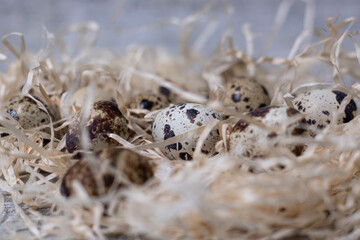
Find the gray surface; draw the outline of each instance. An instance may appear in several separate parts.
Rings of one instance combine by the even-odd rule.
[[[3,239],[8,238],[16,231],[21,234],[23,232],[25,236],[29,235],[27,229],[19,218],[19,215],[17,214],[12,201],[11,196],[2,191],[0,191],[0,193],[4,196],[5,204],[5,208],[0,220],[0,239]],[[24,205],[26,204],[21,204],[22,208],[25,210],[28,208]]]
[[[184,17],[201,8],[206,1],[202,0],[187,1],[175,0],[170,1],[158,0],[142,1],[138,0],[120,1],[112,0],[92,1],[86,0],[66,1],[56,0],[46,1],[34,0],[30,1],[16,0],[0,0],[0,35],[15,31],[22,32],[25,36],[27,45],[30,50],[36,51],[40,48],[42,37],[42,27],[44,26],[52,33],[70,24],[92,20],[99,23],[101,30],[97,46],[111,48],[121,51],[131,44],[146,44],[164,47],[176,53],[178,45],[178,34],[176,25],[167,24],[151,31],[145,31],[141,33],[124,36],[124,33],[128,33],[133,29],[152,23],[160,19],[166,19],[172,17]],[[219,19],[220,23],[219,29],[223,29],[228,25],[233,25],[234,29],[235,45],[243,50],[244,45],[244,38],[241,32],[241,25],[246,22],[250,22],[253,33],[263,33],[255,42],[256,51],[271,27],[280,0],[234,0],[229,2],[233,5],[235,10],[234,15],[230,17],[225,15],[220,7],[216,7],[211,13]],[[317,0],[316,9],[315,28],[326,27],[326,18],[332,16],[339,16],[341,20],[351,16],[359,19],[360,0]],[[304,8],[304,1],[296,1],[290,12],[288,20],[282,30],[283,35],[278,38],[278,42],[271,48],[270,55],[275,56],[283,56],[287,55],[296,36],[301,32]],[[25,229],[15,213],[10,197],[5,196],[6,208],[0,219],[0,240],[8,235],[5,230],[9,228],[20,230]],[[219,35],[213,35],[213,41],[207,45],[207,51],[211,50],[219,39]],[[116,23],[123,33],[116,32],[112,18],[118,13]],[[360,24],[356,23],[352,30],[360,29]]]
[[[106,0],[99,1],[91,0],[60,1],[54,0],[45,1],[41,0],[24,1],[19,0],[1,0],[0,17],[0,36],[13,31],[18,31],[24,33],[28,47],[33,50],[37,50],[41,45],[41,35],[43,25],[53,33],[70,24],[83,22],[91,20],[98,22],[101,27],[101,32],[98,42],[98,46],[114,48],[120,50],[131,44],[147,44],[165,47],[170,50],[176,51],[178,44],[177,26],[167,24],[151,31],[145,31],[136,35],[125,36],[115,31],[113,18],[117,19],[116,22],[124,34],[134,29],[154,22],[160,19],[166,19],[172,17],[184,17],[201,8],[208,1],[200,0],[193,1],[185,0],[130,0],[126,1]],[[221,20],[220,30],[229,24],[234,26],[236,45],[241,48],[244,46],[244,38],[241,32],[241,25],[246,22],[250,23],[253,32],[262,34],[256,41],[256,47],[258,48],[271,27],[280,0],[235,0],[227,2],[234,6],[235,11],[233,17],[226,17],[223,13],[223,9],[217,6],[211,13]],[[326,27],[326,18],[332,16],[339,16],[341,20],[351,16],[359,18],[360,0],[316,0],[316,9],[315,28]],[[301,32],[305,2],[297,0],[289,12],[290,16],[282,31],[284,35],[279,38],[279,42],[272,48],[271,55],[286,55],[296,37]],[[208,45],[209,49],[213,47],[219,36],[215,34],[213,43]],[[358,22],[353,29],[358,29],[360,25]],[[213,1],[218,3],[227,1]]]

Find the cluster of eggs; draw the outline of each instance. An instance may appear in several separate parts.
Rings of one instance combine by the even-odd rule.
[[[302,154],[306,146],[300,141],[293,141],[298,137],[314,136],[334,120],[338,123],[346,123],[352,120],[356,113],[357,107],[353,99],[348,99],[345,92],[328,88],[315,88],[295,92],[292,100],[294,109],[287,106],[270,106],[271,99],[266,88],[254,79],[247,76],[231,75],[226,77],[224,85],[225,95],[223,103],[225,107],[231,107],[243,115],[238,122],[231,127],[227,137],[229,150],[233,155],[252,159],[272,154],[274,148],[283,149],[297,156]],[[126,140],[130,140],[132,134],[127,117],[123,115],[114,101],[104,92],[104,99],[96,99],[90,108],[88,116],[84,120],[82,110],[77,112],[68,128],[66,136],[66,148],[69,153],[77,153],[76,157],[81,159],[66,172],[61,185],[61,193],[66,196],[74,194],[73,182],[77,181],[81,183],[89,195],[96,196],[102,193],[97,180],[102,180],[103,191],[106,192],[111,188],[119,189],[130,184],[144,184],[153,177],[153,171],[148,159],[131,150],[113,148],[121,145],[108,135],[112,133]],[[138,118],[143,118],[147,112],[157,111],[151,127],[152,138],[157,142],[168,141],[167,145],[160,148],[161,152],[170,160],[192,160],[201,131],[212,121],[221,121],[222,117],[214,110],[202,104],[192,103],[170,104],[169,92],[166,88],[166,94],[145,93],[134,96],[127,101],[126,105],[128,109],[140,109],[141,114],[134,114]],[[22,96],[16,96],[8,101],[2,108],[24,129],[30,129],[50,124],[50,118],[55,121],[60,119],[59,109],[49,104],[43,104],[48,111],[46,112],[33,98]],[[221,140],[218,128],[212,128],[200,147],[201,153],[211,156],[216,155],[215,144]],[[84,102],[84,98],[70,100],[79,107]],[[114,168],[117,174],[106,172],[109,167]],[[85,149],[93,151],[93,156],[86,153]],[[344,99],[348,100],[346,106],[342,106]],[[87,141],[83,144],[83,136],[87,137]],[[292,137],[292,141],[286,141]]]
[[[256,109],[244,115],[250,120],[239,120],[232,128],[229,135],[229,148],[232,153],[238,156],[243,156],[253,158],[268,156],[274,153],[274,149],[282,149],[289,150],[298,156],[304,151],[305,147],[303,137],[316,136],[319,131],[329,125],[334,119],[337,124],[346,123],[352,120],[356,116],[357,106],[353,99],[349,99],[348,103],[342,108],[340,108],[343,101],[347,96],[345,92],[327,87],[317,86],[310,88],[303,88],[293,94],[292,102],[294,109],[287,106],[269,106]]]

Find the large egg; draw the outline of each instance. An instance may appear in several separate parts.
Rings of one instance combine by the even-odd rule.
[[[118,145],[117,141],[107,136],[110,133],[114,133],[127,140],[130,135],[130,130],[127,126],[128,121],[127,120],[120,111],[116,103],[109,101],[98,101],[91,106],[90,113],[85,126],[86,130],[88,134],[91,147],[91,149],[98,149],[111,146]],[[74,121],[69,127],[68,132],[66,136],[66,144],[67,150],[71,153],[75,151],[80,149],[80,124],[81,116],[80,111],[75,117]]]
[[[297,110],[284,106],[267,106],[269,107],[260,108],[247,114],[250,117],[255,121],[266,126],[263,128],[253,123],[242,120],[238,121],[233,128],[229,136],[229,148],[232,153],[239,156],[245,156],[251,158],[261,157],[269,155],[274,149],[274,148],[281,147],[290,149],[295,155],[300,155],[304,149],[304,145],[300,144],[289,144],[281,139],[293,136],[308,136],[307,127],[302,118],[293,122],[295,117],[301,117],[301,114]],[[276,131],[272,131],[265,128],[278,128]],[[283,129],[282,126],[286,126]]]
[[[104,188],[104,193],[107,193],[112,185],[116,184],[115,189],[121,188],[130,184],[141,185],[153,177],[153,171],[148,161],[149,160],[133,151],[124,149],[107,148],[96,153],[96,159],[90,164],[87,158],[85,156],[78,162],[70,168],[69,168],[62,181],[60,190],[62,194],[67,197],[72,195],[74,193],[73,184],[74,181],[78,181],[83,187],[89,196],[97,196],[101,194],[98,180],[102,181]],[[116,183],[115,179],[117,177],[124,179]],[[113,172],[111,172],[106,168],[112,168]]]
[[[152,126],[152,135],[155,141],[162,141],[208,124],[212,119],[221,119],[218,113],[206,106],[199,104],[187,103],[185,104],[181,104],[169,107],[163,110],[156,116]],[[188,136],[188,138],[176,143],[167,146],[161,149],[164,154],[170,159],[192,160],[193,155],[199,135],[199,133],[195,133]],[[203,153],[211,155],[215,153],[215,144],[220,138],[219,134],[217,129],[213,129],[205,141],[201,149]]]
[[[234,106],[237,111],[242,112],[249,112],[262,107],[268,106],[270,103],[270,98],[268,93],[264,86],[259,83],[255,80],[251,78],[241,77],[233,77],[231,81],[227,81],[224,87],[226,92],[224,103],[225,106]]]
[[[334,90],[326,88],[320,88],[318,89],[308,89],[295,94],[295,98],[293,100],[293,104],[296,109],[306,115],[305,119],[309,125],[310,130],[315,133],[327,126],[332,120],[333,116],[338,110],[342,102],[347,95],[347,94],[343,92],[338,90]],[[356,113],[357,107],[356,103],[351,99],[349,103],[345,107],[344,111],[340,112],[337,119],[337,124],[350,122],[354,117]]]

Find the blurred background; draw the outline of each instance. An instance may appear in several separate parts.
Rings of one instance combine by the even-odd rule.
[[[100,25],[100,32],[96,46],[118,50],[123,50],[130,45],[143,44],[162,47],[172,52],[178,52],[179,26],[173,23],[168,23],[167,20],[171,19],[175,21],[188,16],[202,9],[210,1],[200,0],[129,0],[125,1],[111,0],[104,0],[100,1],[92,0],[59,1],[53,0],[46,1],[40,0],[24,1],[20,0],[0,0],[0,36],[12,32],[20,32],[24,34],[27,48],[33,51],[38,51],[42,45],[43,27],[54,34],[70,24],[94,21]],[[224,32],[227,27],[231,25],[236,47],[244,50],[245,39],[241,29],[244,23],[249,23],[251,32],[256,34],[255,45],[255,53],[259,54],[260,49],[273,24],[281,0],[243,0],[221,1],[213,1],[214,6],[207,14],[210,18],[203,22],[203,26],[199,26],[198,33],[212,22],[217,22],[212,26],[215,30],[211,37],[212,41],[205,43],[205,51],[211,51],[221,38],[219,32]],[[302,31],[306,1],[296,0],[287,3],[293,3],[289,11],[287,19],[275,43],[271,46],[268,56],[287,56],[295,39]],[[315,6],[314,27],[320,29],[326,26],[326,18],[338,15],[340,21],[350,17],[359,18],[360,0],[314,0]],[[356,22],[352,29],[354,31],[360,29],[360,23]],[[225,5],[233,7],[227,9]],[[150,24],[154,28],[149,28]]]

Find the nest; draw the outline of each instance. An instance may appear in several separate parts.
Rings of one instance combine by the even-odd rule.
[[[231,71],[241,71],[256,79],[268,88],[272,99],[271,105],[292,105],[286,96],[304,83],[327,83],[346,90],[349,95],[357,101],[360,95],[359,47],[354,36],[359,33],[350,31],[355,19],[350,18],[343,21],[333,18],[327,19],[327,29],[315,32],[318,40],[310,43],[306,40],[313,34],[311,19],[305,19],[304,29],[295,42],[287,58],[254,57],[253,51],[253,35],[246,24],[243,29],[247,42],[246,52],[234,48],[231,36],[226,31],[221,41],[210,57],[205,57],[189,46],[188,39],[197,24],[207,19],[211,4],[199,12],[184,19],[173,20],[181,29],[180,39],[181,53],[177,55],[170,54],[163,50],[145,46],[133,47],[121,55],[93,47],[100,27],[94,22],[71,26],[55,35],[45,31],[46,45],[41,51],[35,54],[26,51],[24,36],[19,33],[12,33],[1,38],[9,52],[0,54],[1,60],[8,60],[13,53],[15,59],[9,60],[8,71],[0,74],[0,102],[4,103],[14,95],[40,96],[49,103],[60,106],[62,119],[56,123],[29,130],[22,129],[2,111],[0,120],[1,132],[10,135],[0,138],[0,189],[4,192],[0,197],[0,212],[4,213],[4,199],[10,196],[16,211],[31,237],[40,238],[54,236],[63,239],[104,239],[121,237],[147,239],[284,239],[288,238],[311,239],[339,238],[350,239],[360,238],[360,179],[358,174],[360,166],[360,120],[358,116],[349,123],[337,125],[331,124],[314,138],[304,139],[307,149],[303,155],[295,157],[275,148],[273,156],[252,161],[246,158],[234,157],[227,150],[227,133],[235,119],[245,117],[221,105],[223,76]],[[98,93],[99,89],[115,99],[121,111],[129,121],[129,127],[134,133],[129,142],[116,135],[110,134],[119,144],[149,158],[156,177],[146,185],[130,187],[121,191],[111,191],[98,197],[89,197],[79,184],[76,193],[71,199],[63,197],[59,190],[62,179],[68,168],[77,161],[65,150],[65,138],[56,138],[56,132],[66,129],[78,108],[71,104],[71,99],[80,87],[86,87],[87,99],[83,100],[83,111],[89,110],[91,99],[104,93]],[[154,142],[149,133],[151,120],[138,117],[132,113],[142,113],[141,110],[127,109],[124,102],[135,94],[147,91],[158,93],[165,88],[175,96],[173,102],[195,102],[205,104],[232,118],[198,129],[200,138],[192,161],[168,161],[158,148],[186,138],[186,134],[175,137],[162,142]],[[202,154],[199,148],[213,126],[220,130],[222,139],[217,146],[221,152],[212,157]],[[71,50],[65,39],[70,35],[76,35],[80,42]],[[25,236],[9,226],[7,235],[14,240]],[[268,46],[282,23],[277,22],[264,46]],[[355,50],[347,50],[342,45],[347,38],[352,41]],[[19,37],[22,43],[19,49],[10,42],[10,37]],[[205,30],[198,38],[205,39],[209,36]],[[307,11],[313,11],[310,2]],[[44,144],[45,139],[50,139],[49,143]]]

